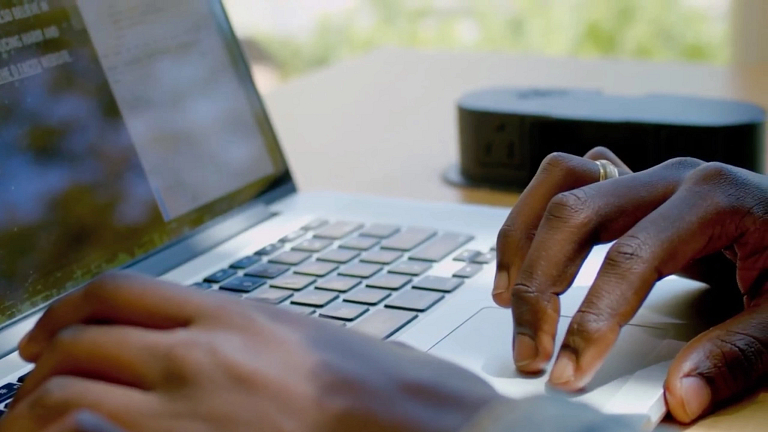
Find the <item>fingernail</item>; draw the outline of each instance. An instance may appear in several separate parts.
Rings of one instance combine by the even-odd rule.
[[[688,414],[690,419],[694,420],[700,417],[711,406],[712,398],[711,389],[703,379],[695,376],[689,376],[682,379],[681,384],[681,390],[683,398],[683,402],[685,409]]]
[[[538,356],[538,349],[534,340],[529,336],[522,334],[517,334],[515,338],[514,351],[514,359],[517,367],[523,367],[535,361]]]
[[[494,295],[502,294],[508,291],[509,285],[509,275],[507,271],[502,270],[502,271],[497,272],[494,285],[493,294]]]
[[[557,385],[568,383],[575,379],[575,361],[567,355],[559,358],[555,364],[550,376],[550,383]]]

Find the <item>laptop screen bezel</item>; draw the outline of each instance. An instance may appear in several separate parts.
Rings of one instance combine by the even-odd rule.
[[[166,273],[171,270],[273,216],[267,205],[297,192],[295,183],[262,97],[257,87],[248,62],[223,4],[222,0],[207,0],[214,14],[218,30],[225,43],[233,65],[244,89],[265,143],[276,157],[276,167],[278,174],[266,188],[251,200],[214,218],[210,221],[148,253],[114,270],[125,269],[156,277]],[[50,304],[56,301],[55,299],[0,325],[0,359],[15,352],[22,337]]]

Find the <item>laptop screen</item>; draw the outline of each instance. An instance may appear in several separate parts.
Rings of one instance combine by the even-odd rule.
[[[0,327],[63,294],[104,271],[120,266],[189,232],[264,192],[286,169],[269,126],[218,1],[202,0],[0,0]]]

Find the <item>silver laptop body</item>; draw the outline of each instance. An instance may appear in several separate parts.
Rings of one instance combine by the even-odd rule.
[[[221,2],[204,0],[51,0],[32,9],[10,10],[13,21],[0,28],[0,38],[21,38],[0,62],[0,109],[0,121],[16,126],[0,132],[0,258],[0,345],[0,409],[4,409],[31,367],[20,360],[15,348],[48,303],[107,270],[125,268],[189,286],[191,290],[216,290],[244,301],[264,302],[383,339],[398,340],[473,370],[511,398],[546,393],[545,378],[521,377],[515,372],[511,354],[512,322],[510,312],[494,306],[490,295],[495,269],[495,238],[510,209],[377,198],[329,193],[298,193]],[[664,417],[663,381],[668,363],[697,328],[687,306],[698,299],[707,287],[674,276],[660,283],[637,318],[626,328],[615,350],[588,390],[573,397],[609,413],[628,415],[649,429]],[[574,287],[563,297],[561,337],[599,268],[605,248],[598,248],[589,258]]]

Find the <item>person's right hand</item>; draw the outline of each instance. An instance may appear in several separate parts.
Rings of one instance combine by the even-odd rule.
[[[671,413],[682,422],[692,422],[724,402],[742,396],[768,380],[768,177],[718,163],[706,163],[693,159],[676,159],[635,175],[607,149],[596,149],[584,158],[562,154],[549,156],[503,226],[498,239],[498,267],[493,299],[500,305],[512,308],[515,328],[514,357],[517,368],[524,373],[540,373],[547,367],[557,348],[554,344],[560,312],[559,296],[569,288],[594,245],[613,242],[595,281],[572,321],[550,376],[550,384],[565,391],[578,391],[587,385],[602,364],[623,327],[631,321],[658,280],[686,269],[697,260],[724,252],[732,261],[719,270],[735,275],[745,306],[741,314],[695,338],[678,356],[669,371],[665,393]],[[599,183],[598,159],[609,160],[619,167],[622,177]]]

